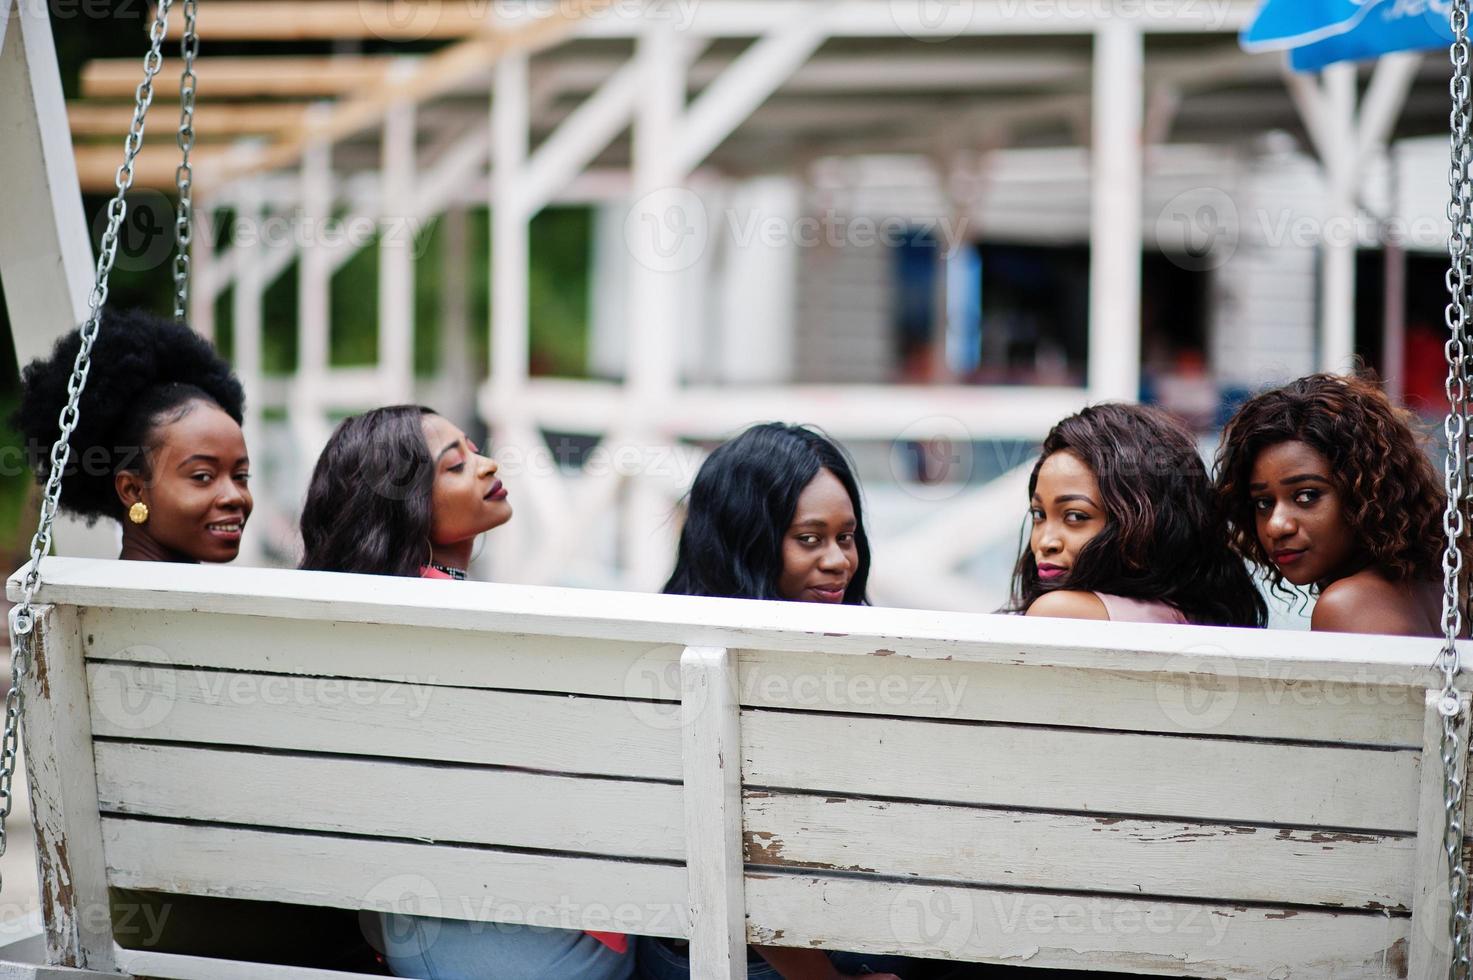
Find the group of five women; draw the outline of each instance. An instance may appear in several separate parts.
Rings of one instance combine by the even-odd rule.
[[[1007,612],[1082,619],[1262,627],[1268,610],[1250,567],[1281,591],[1287,583],[1316,593],[1312,629],[1432,636],[1440,633],[1443,491],[1412,424],[1370,379],[1315,374],[1256,395],[1236,411],[1223,436],[1213,480],[1189,429],[1163,410],[1127,404],[1092,405],[1053,426],[1029,479],[1026,530]],[[62,486],[61,505],[75,514],[121,522],[123,560],[224,562],[235,558],[252,510],[241,386],[211,346],[186,326],[140,314],[107,314],[102,323]],[[693,483],[667,593],[865,605],[871,559],[858,480],[842,448],[809,427],[773,423],[755,426],[711,452]],[[449,419],[421,406],[393,406],[348,418],[336,428],[314,469],[300,518],[303,569],[454,579],[465,578],[476,538],[513,518],[496,462]],[[392,915],[381,922],[383,960],[395,975],[422,977],[494,976],[663,980],[690,975],[680,944],[608,934],[428,922]],[[26,367],[17,424],[33,448],[38,475],[43,478],[80,339],[75,331],[59,341],[53,354]],[[894,958],[763,947],[751,953],[750,976],[805,980],[865,974],[915,976],[924,966]],[[301,941],[322,943],[331,931],[315,930]]]

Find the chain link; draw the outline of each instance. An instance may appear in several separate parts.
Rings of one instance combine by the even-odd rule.
[[[1447,929],[1453,952],[1449,976],[1456,980],[1470,977],[1469,918],[1465,905],[1469,879],[1462,861],[1462,782],[1455,767],[1462,750],[1457,724],[1462,710],[1457,683],[1461,668],[1457,639],[1463,628],[1463,539],[1469,530],[1468,493],[1470,437],[1470,332],[1473,328],[1473,169],[1473,143],[1470,139],[1473,111],[1470,107],[1469,0],[1452,0],[1450,16],[1454,40],[1450,48],[1451,144],[1448,216],[1451,226],[1448,245],[1450,262],[1446,278],[1449,301],[1446,308],[1449,412],[1445,424],[1447,451],[1445,473],[1446,507],[1443,526],[1448,542],[1443,556],[1444,590],[1442,624],[1445,642],[1438,661],[1444,679],[1439,707],[1442,718],[1440,752],[1445,778],[1444,850],[1448,865],[1450,906]]]
[[[30,543],[30,559],[22,584],[22,597],[10,614],[11,647],[11,687],[5,699],[4,731],[0,738],[0,855],[7,845],[5,824],[13,804],[12,787],[20,735],[21,682],[27,666],[35,633],[34,595],[40,583],[40,560],[50,551],[53,525],[59,508],[62,479],[70,458],[70,441],[79,418],[79,401],[90,370],[92,350],[108,294],[109,279],[115,261],[122,223],[127,212],[126,195],[134,180],[133,166],[143,143],[145,118],[153,97],[153,81],[163,64],[162,47],[173,0],[160,0],[149,33],[150,46],[144,60],[144,80],[136,87],[134,111],[126,139],[124,159],[115,176],[116,193],[107,206],[108,220],[99,247],[87,318],[80,330],[81,341],[69,379],[67,401],[59,416],[60,434],[51,449],[49,470],[43,493],[37,530]]]
[[[176,218],[176,249],[174,265],[175,302],[174,315],[177,320],[186,319],[190,282],[191,266],[190,249],[193,231],[192,198],[192,167],[190,157],[194,141],[193,123],[197,78],[194,68],[199,42],[196,26],[197,0],[182,0],[184,27],[180,48],[183,66],[180,83],[180,119],[176,140],[181,153],[181,161],[176,170],[176,184],[178,195]]]

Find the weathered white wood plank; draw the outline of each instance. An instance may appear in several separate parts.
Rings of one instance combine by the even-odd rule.
[[[1141,673],[1068,668],[1039,670],[1029,666],[750,650],[740,652],[740,693],[743,706],[1004,722],[1190,734],[1316,740],[1419,748],[1422,734],[1422,694],[1404,686],[1381,686],[1369,675],[1339,684],[1285,680],[1273,674]],[[1191,667],[1189,654],[1179,666]]]
[[[743,871],[740,709],[737,702],[735,657],[722,648],[689,648],[682,654],[682,727],[686,837],[691,843],[687,865],[692,926],[691,973],[712,980],[742,980],[747,974],[745,906]]]
[[[585,778],[489,769],[469,769],[372,760],[268,754],[187,747],[100,742],[96,746],[99,801],[104,812],[362,835],[533,848],[617,856],[681,861],[685,858],[681,787],[668,784]]]
[[[41,594],[46,602],[168,611],[191,610],[264,616],[621,640],[647,643],[866,655],[873,654],[1118,671],[1266,672],[1277,679],[1345,682],[1368,676],[1382,686],[1437,686],[1432,661],[1435,648],[1426,639],[1336,634],[1284,634],[1273,631],[1122,623],[1094,624],[1084,636],[1077,623],[1008,616],[609,592],[467,582],[450,591],[434,581],[229,566],[176,568],[166,563],[128,563],[60,558],[47,562]],[[19,588],[13,576],[7,588],[14,599]]]
[[[359,980],[381,975],[366,974],[263,963],[238,961],[118,948],[117,954],[121,967],[131,974],[163,980]]]
[[[683,835],[680,823],[680,787],[668,784],[585,778],[493,769],[473,769],[327,756],[254,755],[247,751],[99,742],[96,749],[101,771],[99,791],[103,809],[122,813],[438,841],[582,851],[604,855],[683,860]],[[601,815],[595,823],[586,818],[592,811]]]
[[[527,923],[544,926],[677,937],[687,936],[685,869],[676,865],[544,855],[473,848],[164,823],[105,817],[102,822],[110,883],[119,887],[418,914],[491,922]]]
[[[748,710],[743,716],[744,775],[749,786],[1122,815],[1131,815],[1413,832],[1416,824],[1418,757],[1414,752],[1244,742],[1228,740],[913,721]]]
[[[1382,915],[1125,900],[1113,898],[910,885],[873,881],[748,873],[749,939],[764,943],[877,952],[899,950],[915,956],[980,961],[1028,967],[1109,971],[1201,978],[1334,978],[1338,980],[1388,980],[1406,977],[1409,919]]]
[[[1084,669],[1038,670],[1025,666],[883,657],[746,650],[739,653],[739,694],[742,705],[1199,734],[1311,739],[1413,747],[1421,745],[1421,690],[1400,686],[1378,686],[1370,675],[1345,685],[1287,681],[1273,675],[1108,672]],[[181,612],[91,608],[82,611],[89,658],[248,670],[401,680],[407,676],[443,686],[475,686],[669,700],[679,699],[678,646],[630,641],[580,639],[519,634],[488,636],[467,630],[416,630],[414,657],[406,664],[403,637],[379,625],[307,621]],[[677,723],[674,704],[643,709]]]
[[[1413,912],[1409,976],[1415,977],[1443,977],[1448,975],[1454,952],[1449,931],[1451,904],[1449,866],[1444,846],[1446,822],[1445,770],[1442,756],[1443,716],[1439,710],[1441,690],[1428,690],[1425,694],[1425,726],[1415,858],[1412,873]],[[1464,787],[1467,772],[1470,698],[1466,693],[1459,697],[1460,709],[1453,722],[1459,749],[1454,756],[1454,773]]]
[[[648,718],[641,702],[435,687],[423,684],[217,672],[119,663],[87,664],[94,732],[105,737],[254,746],[292,750],[521,767],[558,772],[673,780],[681,777],[679,733]]]
[[[1122,819],[758,792],[750,792],[745,799],[744,828],[747,861],[751,864],[861,872],[971,884],[1209,899],[1411,911],[1411,868],[1416,839],[1326,831]]]
[[[82,611],[88,659],[148,662],[254,671],[416,681],[443,686],[466,686],[679,700],[679,646],[615,640],[552,637],[518,633],[490,635],[463,629],[416,629],[406,648],[407,633],[375,624],[128,609],[87,608]],[[679,722],[674,705],[668,711],[672,729]],[[1420,705],[1416,741],[1420,743]]]
[[[81,638],[74,608],[37,607],[29,666],[21,682],[23,742],[36,844],[41,906],[46,926],[47,962],[52,965],[103,971],[114,969],[112,935],[87,700]]]

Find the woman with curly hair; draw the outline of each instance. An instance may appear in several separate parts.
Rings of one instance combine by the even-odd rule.
[[[1163,410],[1134,405],[1100,403],[1062,420],[1050,430],[1029,480],[1030,518],[1028,541],[1015,569],[1010,610],[1028,615],[1101,620],[1260,627],[1266,622],[1266,607],[1243,562],[1229,548],[1214,506],[1211,481],[1191,434],[1184,425]]]
[[[1317,373],[1264,392],[1245,403],[1228,423],[1219,452],[1217,486],[1235,550],[1266,571],[1276,589],[1288,582],[1317,594],[1311,630],[1429,636],[1441,634],[1441,568],[1444,491],[1406,413],[1394,407],[1374,379]]]
[[[93,523],[103,517],[122,524],[121,559],[184,562],[228,562],[237,557],[244,528],[252,510],[248,455],[241,426],[245,398],[240,383],[210,344],[186,325],[142,313],[105,311],[92,352],[91,368],[80,399],[78,423],[72,435],[70,462],[61,484],[60,507]],[[24,435],[37,477],[44,484],[50,473],[50,448],[60,433],[59,416],[68,399],[68,381],[82,340],[76,329],[59,339],[50,357],[34,361],[23,370],[21,402],[12,422]]]

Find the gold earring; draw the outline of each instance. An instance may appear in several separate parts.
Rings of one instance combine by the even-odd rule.
[[[144,524],[148,520],[149,514],[149,509],[147,505],[141,501],[135,503],[129,508],[128,515],[131,522],[138,525]]]

